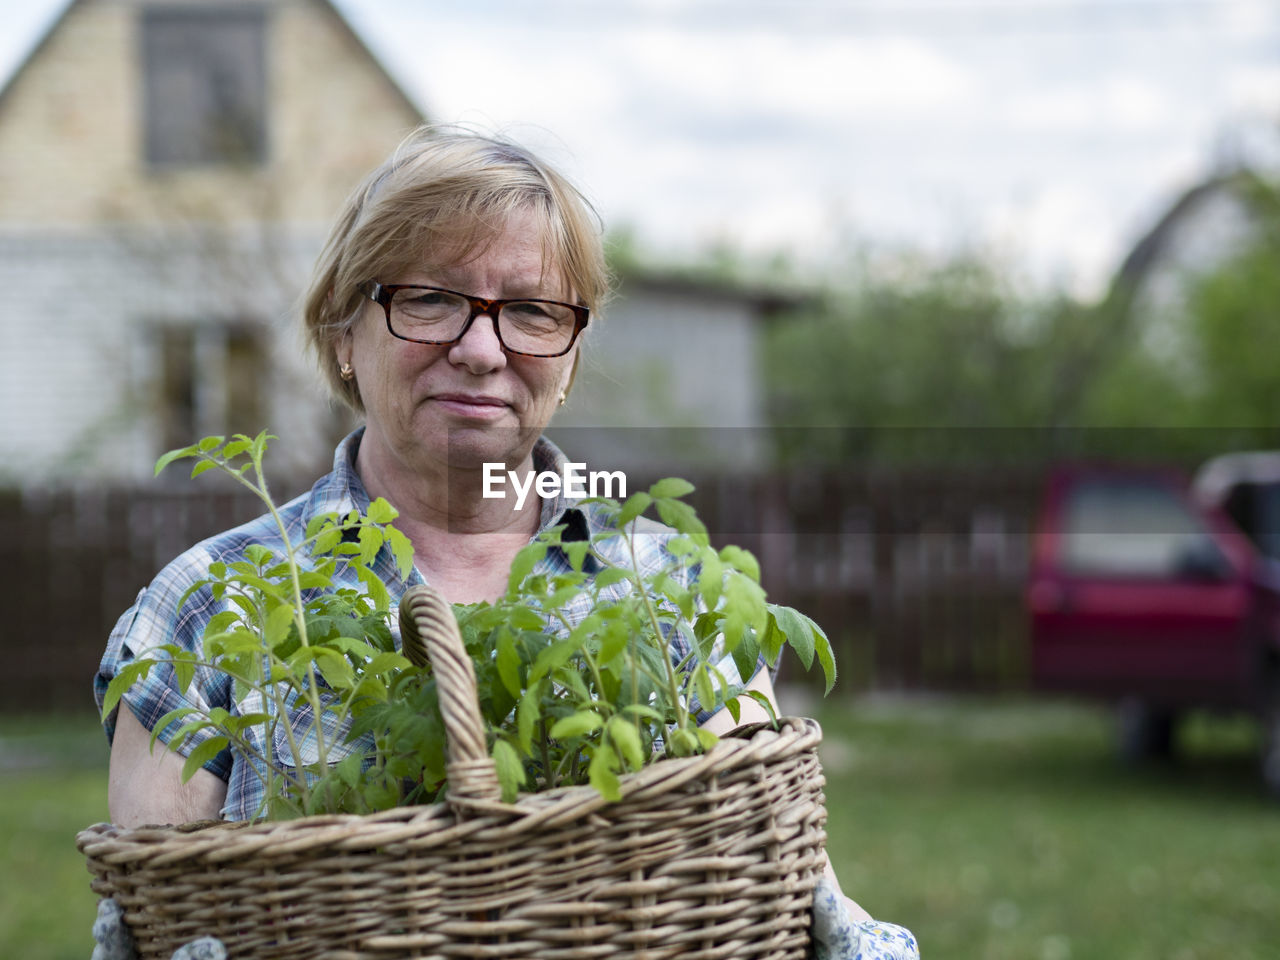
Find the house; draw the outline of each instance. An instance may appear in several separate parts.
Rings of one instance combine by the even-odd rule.
[[[0,380],[0,478],[11,482],[140,481],[159,452],[213,431],[255,432],[267,423],[297,458],[315,460],[339,427],[289,329],[289,314],[328,221],[356,181],[423,118],[326,0],[264,0],[254,3],[146,2],[142,0],[74,0],[0,92],[0,325],[5,343]]]
[[[0,91],[0,410],[0,486],[151,483],[151,465],[160,452],[212,433],[271,431],[283,439],[272,451],[276,470],[310,478],[326,467],[334,441],[352,422],[326,399],[293,327],[293,311],[329,222],[350,190],[423,116],[327,0],[73,0]],[[765,451],[756,341],[761,318],[776,308],[776,298],[633,274],[607,317],[593,328],[580,379],[564,425],[645,428],[708,427],[742,430],[719,438],[730,463],[759,463]],[[627,440],[623,453],[650,450]]]
[[[1270,191],[1256,173],[1243,169],[1211,177],[1184,192],[1137,243],[1119,268],[1109,296],[1117,314],[1136,329],[1151,354],[1176,365],[1186,363],[1185,324],[1187,299],[1195,284],[1242,252],[1256,238],[1260,223],[1259,200]]]
[[[770,464],[773,452],[762,384],[761,327],[804,303],[803,295],[772,289],[757,289],[656,271],[635,269],[619,273],[618,295],[589,334],[571,396],[548,433],[571,458],[582,457],[609,469],[660,471],[691,469],[759,469]]]

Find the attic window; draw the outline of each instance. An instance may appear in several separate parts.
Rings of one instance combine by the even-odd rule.
[[[156,166],[262,163],[266,154],[265,21],[263,10],[250,7],[161,7],[144,10],[142,45],[146,160]]]

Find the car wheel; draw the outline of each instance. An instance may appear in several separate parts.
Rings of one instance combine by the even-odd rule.
[[[1127,698],[1118,705],[1116,713],[1117,733],[1117,746],[1120,759],[1127,764],[1135,764],[1157,759],[1165,759],[1172,755],[1176,716],[1172,710],[1155,706],[1138,698]]]

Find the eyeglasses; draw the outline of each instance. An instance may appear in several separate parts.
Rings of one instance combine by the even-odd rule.
[[[543,299],[484,299],[436,287],[397,284],[389,285],[373,282],[367,293],[369,298],[383,307],[389,332],[397,338],[411,342],[442,345],[455,343],[465,335],[478,315],[492,317],[500,344],[508,353],[547,358],[565,355],[588,323],[589,309],[584,306]]]

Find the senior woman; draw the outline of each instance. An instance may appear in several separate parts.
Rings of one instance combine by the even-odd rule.
[[[382,496],[399,510],[397,525],[413,542],[415,569],[408,583],[429,582],[451,602],[494,600],[503,593],[513,557],[536,533],[559,523],[589,527],[584,511],[566,499],[484,497],[484,465],[498,463],[516,475],[559,470],[565,458],[542,434],[572,385],[584,334],[607,294],[608,278],[597,224],[586,202],[561,174],[513,142],[466,133],[423,129],[408,140],[349,198],[318,261],[303,309],[305,332],[334,393],[364,415],[364,425],[338,446],[332,471],[282,510],[287,523],[303,526],[314,514],[362,508]],[[222,755],[182,783],[183,759],[168,750],[149,751],[150,727],[180,700],[171,680],[158,671],[129,690],[106,729],[112,741],[108,810],[121,825],[254,816],[261,799],[260,784],[244,761]],[[159,642],[175,642],[195,648],[216,605],[198,593],[179,608],[188,586],[206,573],[210,560],[238,557],[251,542],[274,546],[273,527],[259,520],[197,545],[164,569],[111,634],[96,685],[99,703],[110,680],[124,664]],[[192,688],[208,705],[234,709],[226,678],[207,677]],[[833,943],[855,906],[832,894]],[[772,698],[768,671],[758,670],[748,685]],[[707,721],[713,729],[730,726],[725,711]],[[731,682],[738,678],[731,658],[719,665]]]

